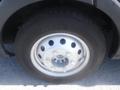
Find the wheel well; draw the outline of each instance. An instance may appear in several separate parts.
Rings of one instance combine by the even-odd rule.
[[[54,0],[50,2],[45,1],[41,2],[38,2],[27,6],[21,9],[15,13],[8,19],[3,28],[2,33],[2,44],[6,52],[7,53],[11,55],[14,55],[14,43],[16,35],[19,29],[25,21],[27,21],[32,15],[37,14],[41,10],[46,7],[56,7],[60,6],[65,7],[63,6],[70,7],[74,7],[83,12],[87,14],[85,15],[88,15],[88,17],[92,17],[90,18],[94,20],[94,22],[95,22],[100,25],[102,29],[100,30],[103,32],[107,42],[107,47],[109,47],[109,52],[108,56],[112,57],[115,53],[118,47],[118,32],[115,25],[111,19],[104,13],[101,11],[97,9],[93,6],[80,2],[73,0],[75,1],[69,1],[69,0],[65,2],[64,1],[64,0],[61,2],[58,1],[60,0],[55,0],[59,2],[53,2]],[[51,0],[47,0],[49,1]]]

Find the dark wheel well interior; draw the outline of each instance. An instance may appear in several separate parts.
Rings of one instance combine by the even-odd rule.
[[[6,52],[7,53],[11,55],[14,55],[14,41],[17,33],[19,29],[25,21],[27,21],[32,15],[37,14],[41,10],[46,7],[65,7],[63,6],[68,7],[73,7],[77,8],[81,13],[81,11],[83,12],[94,20],[94,22],[95,22],[101,26],[101,31],[103,32],[107,42],[107,47],[109,47],[109,51],[108,56],[111,57],[114,55],[118,47],[118,33],[116,27],[112,21],[106,14],[101,11],[97,9],[93,6],[73,0],[64,2],[64,0],[55,0],[57,1],[51,0],[52,1],[48,0],[48,1],[45,0],[45,1],[34,3],[25,7],[22,8],[11,16],[7,21],[4,26],[2,32],[2,44]]]

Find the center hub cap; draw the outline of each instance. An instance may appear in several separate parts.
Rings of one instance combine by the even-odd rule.
[[[68,58],[65,57],[61,55],[59,55],[52,60],[53,65],[57,66],[58,67],[63,67],[67,66],[69,62]]]

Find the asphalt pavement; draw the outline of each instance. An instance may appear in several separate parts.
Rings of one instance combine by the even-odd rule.
[[[0,85],[35,85],[33,86],[42,85],[46,86],[50,85],[46,82],[42,80],[40,80],[36,78],[35,78],[25,71],[19,64],[15,58],[15,57],[11,58],[0,58]],[[69,86],[69,84],[72,85],[89,86],[92,87],[90,86],[101,85],[120,85],[120,60],[105,60],[101,67],[100,66],[100,70],[99,68],[96,73],[80,81],[79,81],[68,83]]]

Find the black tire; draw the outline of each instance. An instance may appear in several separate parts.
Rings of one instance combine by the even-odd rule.
[[[103,60],[105,56],[106,52],[106,46],[105,39],[101,31],[101,27],[100,29],[99,25],[95,24],[93,20],[92,20],[86,15],[83,14],[85,13],[78,13],[77,11],[68,9],[61,10],[53,9],[47,9],[43,11],[41,11],[41,13],[34,16],[25,23],[20,29],[18,33],[15,41],[16,51],[16,57],[25,68],[37,76],[41,79],[52,82],[53,83],[68,82],[70,81],[82,79],[82,78],[95,70],[99,67]],[[58,78],[46,75],[36,69],[33,65],[30,59],[30,51],[33,45],[37,40],[45,35],[53,33],[57,33],[55,32],[69,33],[73,34],[79,37],[85,41],[88,46],[90,50],[90,59],[88,64],[83,70],[76,74],[71,76],[67,77]]]

